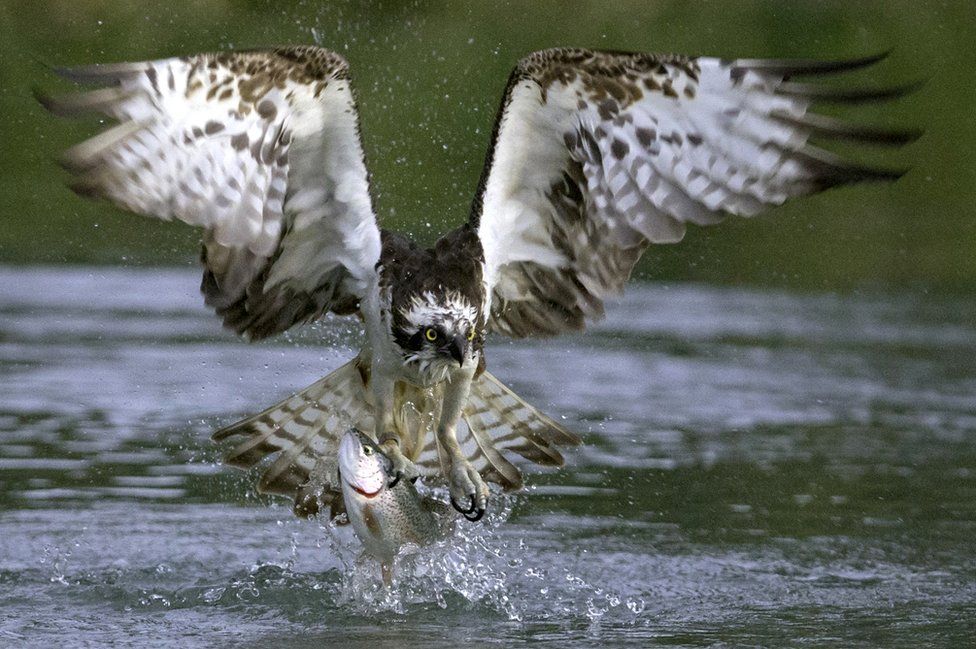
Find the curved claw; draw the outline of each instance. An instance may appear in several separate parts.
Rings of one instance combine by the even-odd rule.
[[[476,508],[474,496],[470,496],[471,500],[471,506],[466,510],[462,509],[457,503],[451,495],[450,501],[453,508],[467,518],[467,515],[475,512]]]
[[[397,471],[393,480],[386,486],[390,489],[394,488],[399,482],[403,476],[403,471]]]
[[[484,515],[486,511],[484,508],[477,508],[474,495],[471,495],[471,505],[469,509],[465,510],[462,509],[451,496],[450,500],[453,508],[459,512],[467,520],[473,522],[479,521]]]

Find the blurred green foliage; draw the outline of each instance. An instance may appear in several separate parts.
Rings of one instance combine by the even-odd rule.
[[[465,218],[479,173],[499,98],[511,66],[528,51],[558,45],[734,56],[842,58],[894,48],[890,59],[850,80],[874,85],[924,79],[928,82],[916,95],[882,107],[853,107],[837,113],[858,121],[922,127],[927,134],[904,151],[872,150],[865,159],[895,166],[911,165],[912,171],[895,184],[846,188],[791,203],[755,221],[737,220],[711,229],[693,229],[680,246],[657,246],[646,254],[640,270],[643,277],[827,289],[897,286],[969,291],[976,280],[976,127],[971,108],[976,92],[975,2],[920,3],[909,0],[797,2],[760,1],[714,2],[631,1],[539,2],[235,2],[210,0],[176,3],[144,3],[116,0],[2,1],[0,8],[0,263],[195,264],[197,232],[177,224],[153,223],[71,195],[55,162],[58,153],[97,129],[97,123],[66,123],[44,113],[31,96],[31,86],[67,90],[44,66],[145,59],[212,50],[313,42],[338,50],[350,60],[359,97],[366,152],[374,178],[378,212],[385,225],[404,228],[426,241]]]

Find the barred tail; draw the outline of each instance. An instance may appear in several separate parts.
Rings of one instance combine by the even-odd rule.
[[[522,474],[505,453],[514,453],[540,465],[559,466],[564,465],[564,459],[557,447],[580,445],[581,439],[522,399],[490,373],[485,372],[472,383],[470,394],[462,413],[464,425],[459,425],[457,432],[458,441],[466,458],[486,480],[499,484],[507,491],[519,489],[523,486]],[[440,466],[438,447],[435,440],[430,440],[417,460],[419,467]]]
[[[352,426],[364,431],[374,431],[374,415],[357,359],[352,360],[307,388],[260,413],[213,433],[213,441],[240,440],[223,456],[226,464],[247,470],[265,462],[265,467],[257,486],[259,492],[293,497],[295,513],[300,516],[314,515],[324,505],[330,505],[334,514],[343,502],[335,482],[338,446],[343,432]],[[524,401],[487,371],[474,381],[457,430],[458,441],[467,460],[489,481],[498,483],[507,491],[523,487],[522,473],[505,454],[514,453],[540,465],[559,466],[565,462],[557,447],[579,445],[581,439]],[[425,476],[443,479],[440,453],[433,430],[441,395],[406,384],[398,384],[396,421],[409,455]]]
[[[304,516],[315,514],[321,504],[332,504],[333,483],[337,467],[337,450],[342,433],[351,426],[369,431],[373,430],[373,415],[357,365],[357,358],[349,362],[303,390],[258,414],[235,423],[214,433],[212,439],[217,442],[232,438],[240,438],[240,443],[228,450],[224,457],[224,463],[243,469],[251,469],[271,457],[258,483],[258,492],[288,496],[295,499],[295,513]]]

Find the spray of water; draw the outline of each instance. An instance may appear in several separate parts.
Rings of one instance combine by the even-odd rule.
[[[539,618],[539,599],[550,602],[542,619],[574,617],[595,625],[611,610],[625,618],[636,619],[645,609],[645,602],[591,584],[574,573],[573,559],[553,566],[550,555],[534,548],[522,538],[512,535],[505,524],[517,502],[515,495],[495,495],[494,510],[478,525],[467,524],[448,511],[450,532],[444,539],[425,547],[404,547],[394,561],[394,579],[390,588],[384,584],[378,562],[362,553],[360,543],[347,529],[330,523],[323,525],[329,551],[338,557],[343,568],[333,593],[336,603],[353,613],[369,616],[383,613],[406,614],[412,609],[434,604],[443,609],[474,605],[489,609],[513,622]]]

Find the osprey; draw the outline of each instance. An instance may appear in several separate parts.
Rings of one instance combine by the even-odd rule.
[[[370,431],[393,462],[396,479],[435,474],[447,480],[453,505],[472,521],[484,515],[491,481],[513,490],[523,483],[510,452],[540,464],[561,465],[559,446],[579,444],[580,439],[518,397],[487,371],[484,343],[489,330],[517,338],[575,331],[602,315],[604,298],[621,290],[648,244],[678,242],[689,224],[713,225],[729,215],[750,216],[790,199],[851,182],[894,179],[902,172],[854,163],[811,144],[811,138],[842,138],[856,142],[904,144],[916,133],[857,126],[807,111],[813,101],[856,102],[893,98],[908,89],[841,89],[790,80],[862,68],[882,57],[833,62],[703,58],[562,48],[535,52],[518,62],[508,81],[468,220],[426,249],[376,223],[347,62],[336,53],[319,47],[297,46],[58,70],[67,78],[101,87],[61,98],[39,97],[57,115],[99,112],[119,123],[67,151],[63,160],[78,194],[104,198],[132,212],[202,227],[203,296],[227,327],[255,341],[329,314],[358,314],[365,324],[366,344],[353,360],[299,393],[213,436],[240,440],[226,455],[227,463],[248,469],[270,457],[258,489],[293,497],[297,515],[312,515],[324,505],[342,506],[335,478],[339,439],[350,426]]]

